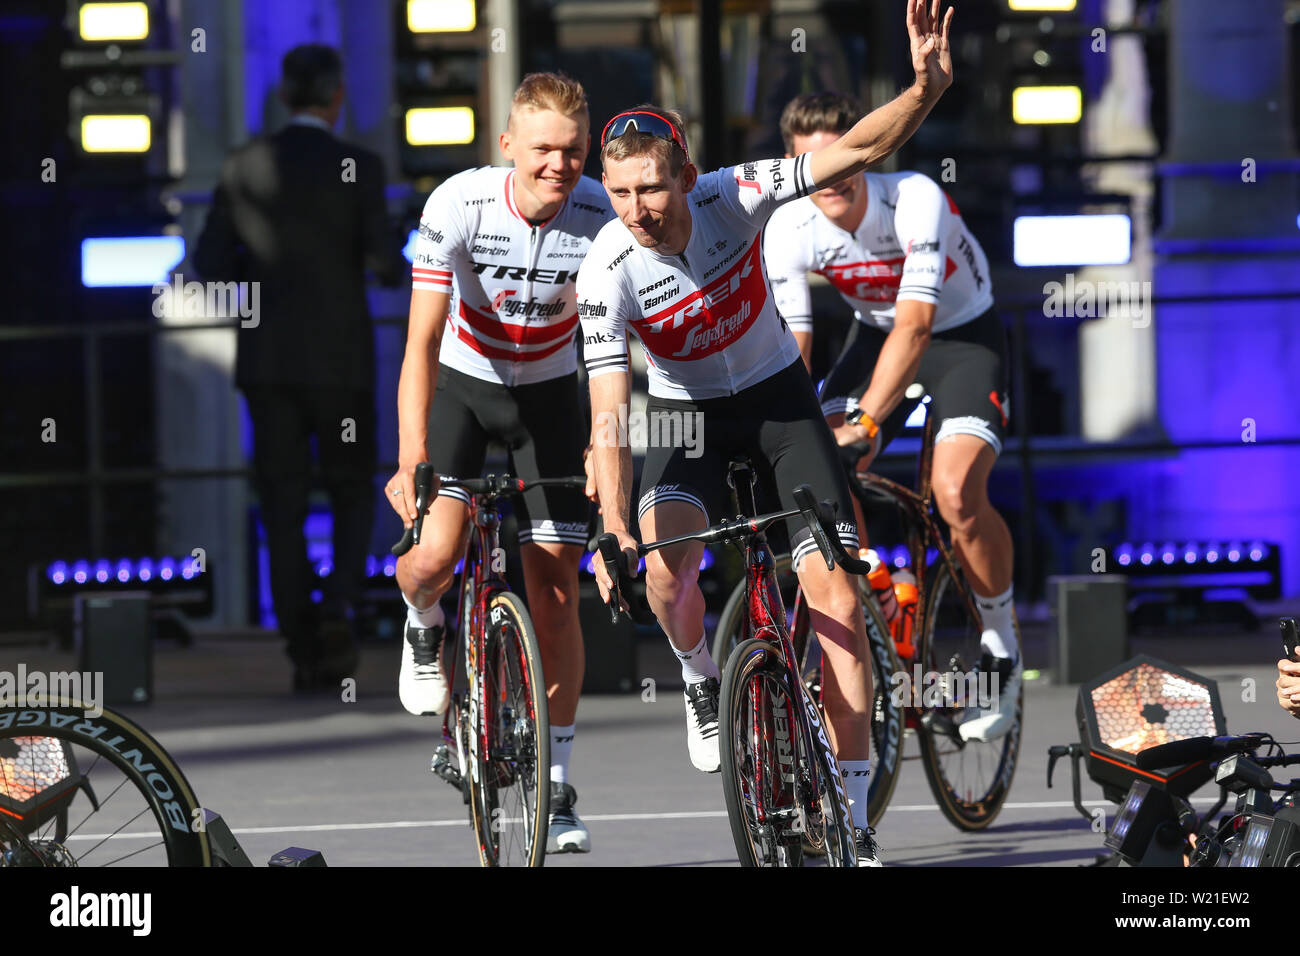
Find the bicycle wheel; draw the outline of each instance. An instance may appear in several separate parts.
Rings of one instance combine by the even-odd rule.
[[[0,866],[214,866],[206,833],[202,832],[199,805],[179,767],[149,734],[125,718],[107,711],[98,717],[87,717],[80,701],[66,701],[0,708]]]
[[[724,796],[736,851],[742,866],[802,866],[801,823],[796,787],[795,743],[791,736],[798,733],[785,672],[778,647],[759,638],[744,641],[733,651],[724,668],[719,697],[719,740]]]
[[[535,631],[525,606],[515,594],[503,591],[494,594],[489,602],[484,658],[480,663],[478,698],[471,706],[479,712],[478,732],[471,750],[475,764],[471,810],[483,866],[540,866],[544,865],[549,821],[550,738],[546,692]]]
[[[896,787],[901,768],[904,715],[903,708],[897,705],[891,693],[893,675],[899,669],[889,630],[869,586],[860,578],[860,584],[872,669],[873,687],[872,738],[868,816],[872,827],[880,820]],[[732,591],[719,618],[713,644],[714,661],[726,662],[738,641],[748,614],[745,598],[745,581],[741,580]],[[797,578],[791,569],[791,555],[781,554],[774,558],[774,569],[790,628],[795,627],[792,618],[798,586]],[[815,634],[792,634],[795,647],[816,647]],[[819,682],[819,675],[805,668],[805,679]],[[815,655],[805,654],[805,663]]]
[[[956,729],[964,710],[959,707],[923,706],[918,737],[928,782],[943,814],[960,830],[975,831],[988,827],[997,816],[1008,795],[1016,768],[1022,732],[1023,683],[1013,722],[1006,735],[987,742],[962,741]],[[926,573],[927,625],[920,647],[928,669],[964,683],[962,698],[973,692],[971,679],[980,656],[981,622],[971,616],[965,597],[969,592],[963,580],[955,580],[947,564],[940,559]]]

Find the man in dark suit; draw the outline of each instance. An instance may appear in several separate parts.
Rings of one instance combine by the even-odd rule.
[[[240,323],[235,383],[246,397],[253,425],[255,479],[268,540],[274,608],[294,666],[296,691],[338,684],[358,663],[351,615],[364,578],[374,505],[373,476],[376,461],[373,333],[365,292],[365,270],[370,269],[384,284],[397,285],[406,268],[387,224],[384,195],[385,173],[379,156],[333,137],[343,98],[341,61],[335,49],[304,44],[284,56],[281,97],[294,115],[282,131],[253,140],[227,157],[193,264],[209,280],[259,282],[259,314]],[[314,434],[322,476],[333,510],[333,563],[319,614],[310,601],[314,578],[307,562],[303,524],[308,511],[310,439]]]

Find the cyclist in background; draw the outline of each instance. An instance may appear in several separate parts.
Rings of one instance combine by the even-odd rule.
[[[581,175],[590,144],[588,106],[581,84],[560,74],[539,73],[526,76],[514,94],[506,132],[500,133],[499,148],[514,167],[483,167],[453,176],[432,193],[422,215],[415,254],[408,335],[398,391],[399,469],[387,484],[390,503],[409,528],[415,518],[414,467],[426,459],[446,476],[479,476],[490,440],[507,444],[512,473],[528,481],[583,473],[584,419],[577,382],[574,278],[594,236],[613,214],[601,185]],[[529,612],[538,634],[551,723],[551,812],[547,852],[589,852],[591,838],[573,809],[577,796],[568,771],[584,669],[584,652],[578,616],[578,564],[588,538],[589,504],[580,489],[534,488],[515,501]],[[408,609],[399,684],[401,703],[413,714],[442,714],[450,701],[443,662],[445,625],[439,599],[449,588],[467,540],[470,497],[460,489],[438,493],[425,518],[421,543],[398,561],[396,576]]]
[[[748,453],[767,493],[791,508],[791,488],[802,482],[839,503],[837,530],[847,549],[858,547],[847,483],[796,344],[775,306],[761,260],[760,232],[777,206],[878,163],[912,134],[952,79],[948,40],[951,8],[940,32],[937,0],[930,15],[922,2],[909,0],[907,21],[917,82],[894,101],[858,122],[842,139],[803,157],[756,161],[702,175],[690,161],[680,116],[650,105],[619,113],[606,125],[601,143],[605,185],[620,221],[608,223],[594,242],[578,284],[593,420],[595,470],[606,531],[615,534],[635,569],[635,540],[630,533],[631,451],[605,428],[629,402],[627,331],[641,339],[649,367],[649,414],[699,415],[703,425],[701,448],[649,447],[642,470],[638,516],[646,540],[700,531],[724,511],[727,462],[735,452]],[[880,865],[867,820],[871,682],[863,617],[856,583],[841,567],[828,572],[806,525],[792,533],[792,556],[826,657],[825,708],[856,825],[860,865]],[[690,758],[698,770],[718,772],[718,666],[711,658],[703,626],[704,601],[697,582],[701,543],[655,551],[646,557],[647,596],[682,665]],[[594,563],[598,583],[605,598],[612,584],[601,562]]]
[[[904,390],[918,379],[932,395],[928,413],[938,416],[931,480],[938,508],[948,526],[983,619],[981,672],[999,674],[999,698],[988,709],[970,709],[958,727],[963,739],[984,741],[1006,734],[1014,718],[1023,671],[1012,594],[1012,540],[1006,523],[987,499],[987,480],[1001,448],[1007,422],[1005,331],[994,309],[988,260],[950,198],[934,181],[916,171],[891,174],[860,173],[781,208],[772,216],[765,234],[764,256],[779,310],[800,341],[806,363],[813,333],[807,272],[823,274],[852,308],[861,325],[821,387],[821,407],[840,444],[871,443],[861,470],[900,432],[916,401],[904,401]],[[826,148],[852,129],[861,112],[850,98],[833,92],[798,96],[785,108],[780,123],[788,157]]]

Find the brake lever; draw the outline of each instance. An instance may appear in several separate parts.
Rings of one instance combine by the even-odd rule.
[[[410,528],[405,528],[402,538],[390,550],[392,554],[400,557],[420,543],[423,519],[431,499],[434,473],[433,466],[427,462],[420,462],[415,466],[414,481],[416,496],[416,516]]]

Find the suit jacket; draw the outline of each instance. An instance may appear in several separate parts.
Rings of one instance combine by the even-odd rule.
[[[239,328],[235,384],[239,386],[300,385],[372,389],[374,380],[373,331],[365,293],[365,269],[371,269],[384,284],[396,285],[405,269],[398,238],[388,226],[384,196],[385,175],[379,155],[339,140],[322,127],[293,122],[278,133],[251,142],[227,156],[208,217],[193,258],[194,266],[210,281],[259,281],[258,324]]]

